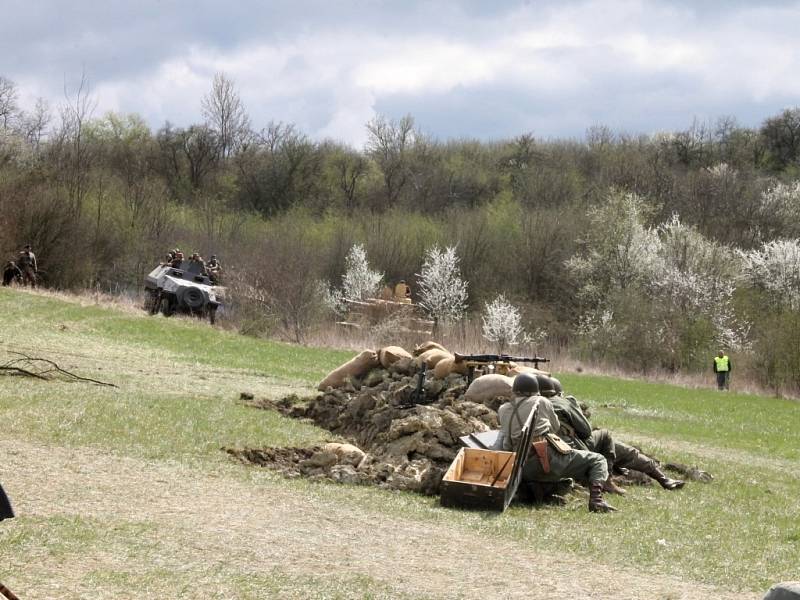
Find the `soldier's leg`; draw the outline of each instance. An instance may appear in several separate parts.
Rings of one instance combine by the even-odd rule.
[[[617,465],[626,468],[641,471],[654,479],[665,489],[672,490],[681,488],[685,485],[685,481],[669,479],[661,470],[657,461],[650,457],[642,453],[634,447],[620,442],[615,442],[615,448],[617,459]]]
[[[556,481],[568,478],[572,478],[589,484],[590,489],[589,510],[593,512],[607,512],[617,510],[602,499],[603,483],[608,479],[608,470],[606,460],[602,455],[589,451],[571,450],[568,454],[563,454],[548,446],[549,472],[545,473],[538,458],[534,456],[530,457],[523,469],[523,479],[527,481]]]
[[[617,510],[605,502],[602,495],[604,488],[609,476],[608,466],[605,457],[595,452],[574,450],[569,454],[561,454],[554,452],[556,456],[554,460],[555,464],[550,466],[560,470],[562,477],[571,477],[583,481],[588,481],[590,492],[588,508],[592,512],[611,512]]]
[[[592,431],[590,438],[586,440],[586,444],[589,450],[600,454],[604,456],[611,466],[616,462],[615,446],[613,438],[609,430],[605,429],[597,429]]]
[[[611,477],[612,472],[617,459],[615,448],[615,443],[612,435],[608,429],[597,429],[592,431],[590,438],[585,443],[590,450],[600,454],[606,459],[609,476],[603,485],[606,492],[624,495],[625,490],[614,483]]]

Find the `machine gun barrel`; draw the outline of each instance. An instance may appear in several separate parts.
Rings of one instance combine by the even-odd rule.
[[[519,357],[503,354],[490,354],[462,355],[455,352],[455,362],[461,362],[463,361],[481,363],[510,362],[525,362],[538,364],[540,362],[545,363],[550,361],[549,359],[537,356],[529,357]]]
[[[466,363],[468,370],[467,379],[468,383],[472,382],[476,366],[495,364],[524,363],[533,363],[538,370],[540,362],[551,362],[546,358],[537,356],[529,357],[518,357],[505,354],[486,354],[464,355],[458,353],[454,353],[454,358],[456,363]]]

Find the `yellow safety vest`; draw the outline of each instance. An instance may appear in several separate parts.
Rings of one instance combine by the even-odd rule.
[[[725,372],[729,371],[729,357],[726,355],[721,358],[716,356],[714,359],[715,363],[717,372]]]

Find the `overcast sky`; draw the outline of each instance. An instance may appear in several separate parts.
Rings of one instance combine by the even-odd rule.
[[[743,125],[755,125],[784,108],[800,104],[800,2],[688,1],[579,1],[527,2],[331,0],[324,1],[218,0],[0,0],[0,74],[16,82],[25,107],[41,96],[57,106],[85,72],[97,101],[96,117],[107,111],[138,112],[155,128],[168,120],[179,126],[201,121],[200,102],[219,70],[235,81],[256,129],[272,121],[293,122],[314,138],[330,137],[361,146],[365,137],[364,124],[378,113],[397,118],[410,112],[421,129],[441,139],[469,137],[496,139],[531,132],[540,137],[582,137],[589,126],[603,123],[618,131],[649,133],[689,127],[694,117],[705,120],[731,114]]]

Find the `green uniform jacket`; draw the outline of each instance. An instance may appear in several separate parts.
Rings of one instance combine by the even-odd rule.
[[[563,397],[561,396],[555,396],[550,398],[551,403],[555,413],[562,425],[559,435],[568,441],[575,440],[573,446],[582,449],[587,449],[585,441],[591,437],[592,433],[592,429],[591,425],[582,412],[577,400],[572,396]]]

